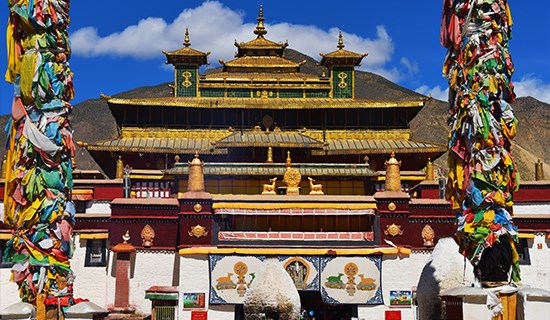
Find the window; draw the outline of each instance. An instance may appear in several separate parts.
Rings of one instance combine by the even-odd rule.
[[[529,251],[529,247],[528,239],[524,238],[520,238],[518,243],[516,243],[516,247],[519,257],[519,264],[522,265],[529,265],[531,264],[530,260]]]
[[[87,267],[99,267],[107,265],[107,260],[106,239],[95,239],[93,240],[87,240],[86,254],[85,265]]]
[[[12,262],[7,262],[4,258],[4,252],[6,248],[7,241],[3,240],[0,240],[0,268],[10,268],[15,264]]]

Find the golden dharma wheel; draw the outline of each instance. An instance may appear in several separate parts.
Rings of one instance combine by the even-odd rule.
[[[284,182],[290,187],[296,187],[300,184],[302,177],[300,173],[297,169],[293,168],[288,168],[284,175]]]
[[[357,264],[353,262],[350,262],[346,264],[344,268],[344,273],[349,277],[355,276],[358,272],[358,268]]]
[[[240,261],[236,263],[235,262],[234,269],[235,274],[236,274],[240,276],[244,275],[248,272],[248,268],[246,264],[244,262]]]

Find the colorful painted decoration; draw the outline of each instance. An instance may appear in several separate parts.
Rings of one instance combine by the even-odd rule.
[[[320,257],[321,283],[321,291],[322,297],[325,303],[338,304],[382,304],[381,271],[381,256],[369,256],[367,257]]]
[[[5,77],[14,87],[12,115],[6,127],[8,135],[6,181],[4,200],[4,223],[13,229],[13,236],[7,244],[4,259],[15,263],[12,269],[12,280],[18,284],[20,297],[23,302],[45,305],[47,309],[64,309],[78,302],[73,296],[74,275],[70,267],[75,208],[70,197],[73,186],[72,173],[75,147],[68,118],[72,108],[69,102],[74,96],[72,74],[68,62],[71,52],[68,34],[70,0],[31,1],[25,0],[17,1],[9,0],[8,5],[10,12],[7,30],[8,65]]]
[[[239,256],[209,255],[210,265],[210,304],[226,304],[243,303],[245,294],[255,278],[258,271],[262,270],[263,264],[264,256]]]
[[[449,50],[442,70],[449,83],[449,121],[452,128],[449,137],[449,178],[447,182],[447,195],[457,216],[457,232],[461,253],[469,259],[476,269],[476,276],[482,280],[494,278],[486,272],[499,263],[507,271],[502,256],[509,256],[514,281],[520,281],[518,258],[514,243],[518,236],[517,229],[512,222],[512,193],[518,189],[519,177],[510,152],[511,139],[515,137],[517,121],[510,105],[515,100],[514,87],[511,80],[514,69],[507,42],[511,37],[512,18],[507,0],[444,0],[443,15],[441,27],[441,44]],[[483,259],[486,250],[489,255],[499,250],[503,252],[497,262],[489,262],[492,258]],[[506,271],[502,277],[506,279]]]
[[[279,259],[283,265],[283,267],[287,272],[293,281],[298,290],[312,291],[319,290],[319,273],[318,269],[319,265],[319,257],[315,256],[280,256]]]

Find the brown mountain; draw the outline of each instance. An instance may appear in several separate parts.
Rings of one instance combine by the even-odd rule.
[[[530,97],[518,99],[513,105],[520,124],[513,151],[523,178],[531,181],[534,177],[534,162],[539,158],[546,162],[550,159],[550,105]],[[71,122],[75,132],[75,140],[89,142],[115,138],[118,134],[115,121],[111,114],[105,101],[98,98],[84,101],[76,105],[71,116]],[[433,99],[429,102],[411,123],[411,128],[413,132],[413,139],[445,144],[449,128],[446,123],[448,106],[446,102]],[[420,94],[400,86],[378,75],[369,72],[357,71],[355,76],[356,82],[355,96],[362,99],[385,100],[403,100],[420,98]],[[171,90],[166,82],[155,86],[142,87],[114,95],[116,97],[132,98],[137,97],[164,97],[171,96]],[[294,61],[307,61],[302,67],[302,72],[321,75],[323,72],[327,72],[326,68],[317,65],[317,61],[310,57],[291,49],[286,49],[286,57]],[[80,169],[100,169],[85,149],[78,148],[76,161]],[[436,161],[436,165],[445,168],[444,156]],[[9,116],[0,116],[0,126],[4,126]],[[205,70],[206,73],[221,71],[217,68]],[[4,142],[6,136],[5,132],[1,131],[0,137]],[[550,173],[550,168],[545,166],[545,171]],[[5,151],[2,147],[0,155],[4,155]]]

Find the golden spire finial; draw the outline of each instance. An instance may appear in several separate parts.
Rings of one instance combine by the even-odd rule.
[[[191,44],[190,41],[188,28],[186,27],[185,37],[184,39],[184,43],[183,43],[185,47],[190,47]]]
[[[341,50],[345,47],[344,43],[343,42],[343,38],[341,30],[339,33],[339,38],[337,48]]]
[[[401,161],[397,161],[395,157],[395,153],[393,151],[389,160],[385,161],[386,168],[385,191],[401,191],[401,184],[400,169]]]
[[[188,185],[188,191],[204,191],[204,178],[203,167],[204,163],[199,158],[198,152],[195,152],[193,160],[189,162]]]
[[[273,163],[273,152],[272,147],[268,147],[267,156],[266,164],[267,163]]]
[[[287,156],[285,165],[287,168],[287,169],[292,166],[292,163],[290,155],[290,151],[287,151]]]
[[[425,180],[430,181],[436,180],[435,179],[435,173],[433,163],[432,163],[430,158],[428,158],[428,161],[426,167]]]
[[[256,29],[254,30],[254,34],[255,34],[259,37],[257,38],[262,37],[262,39],[264,35],[267,34],[267,30],[266,30],[263,22],[264,22],[263,12],[263,8],[260,4],[259,15],[256,21],[258,21]]]
[[[117,161],[116,163],[116,167],[115,178],[118,179],[122,179],[124,176],[124,167],[123,162],[121,158],[121,156],[119,156]]]

